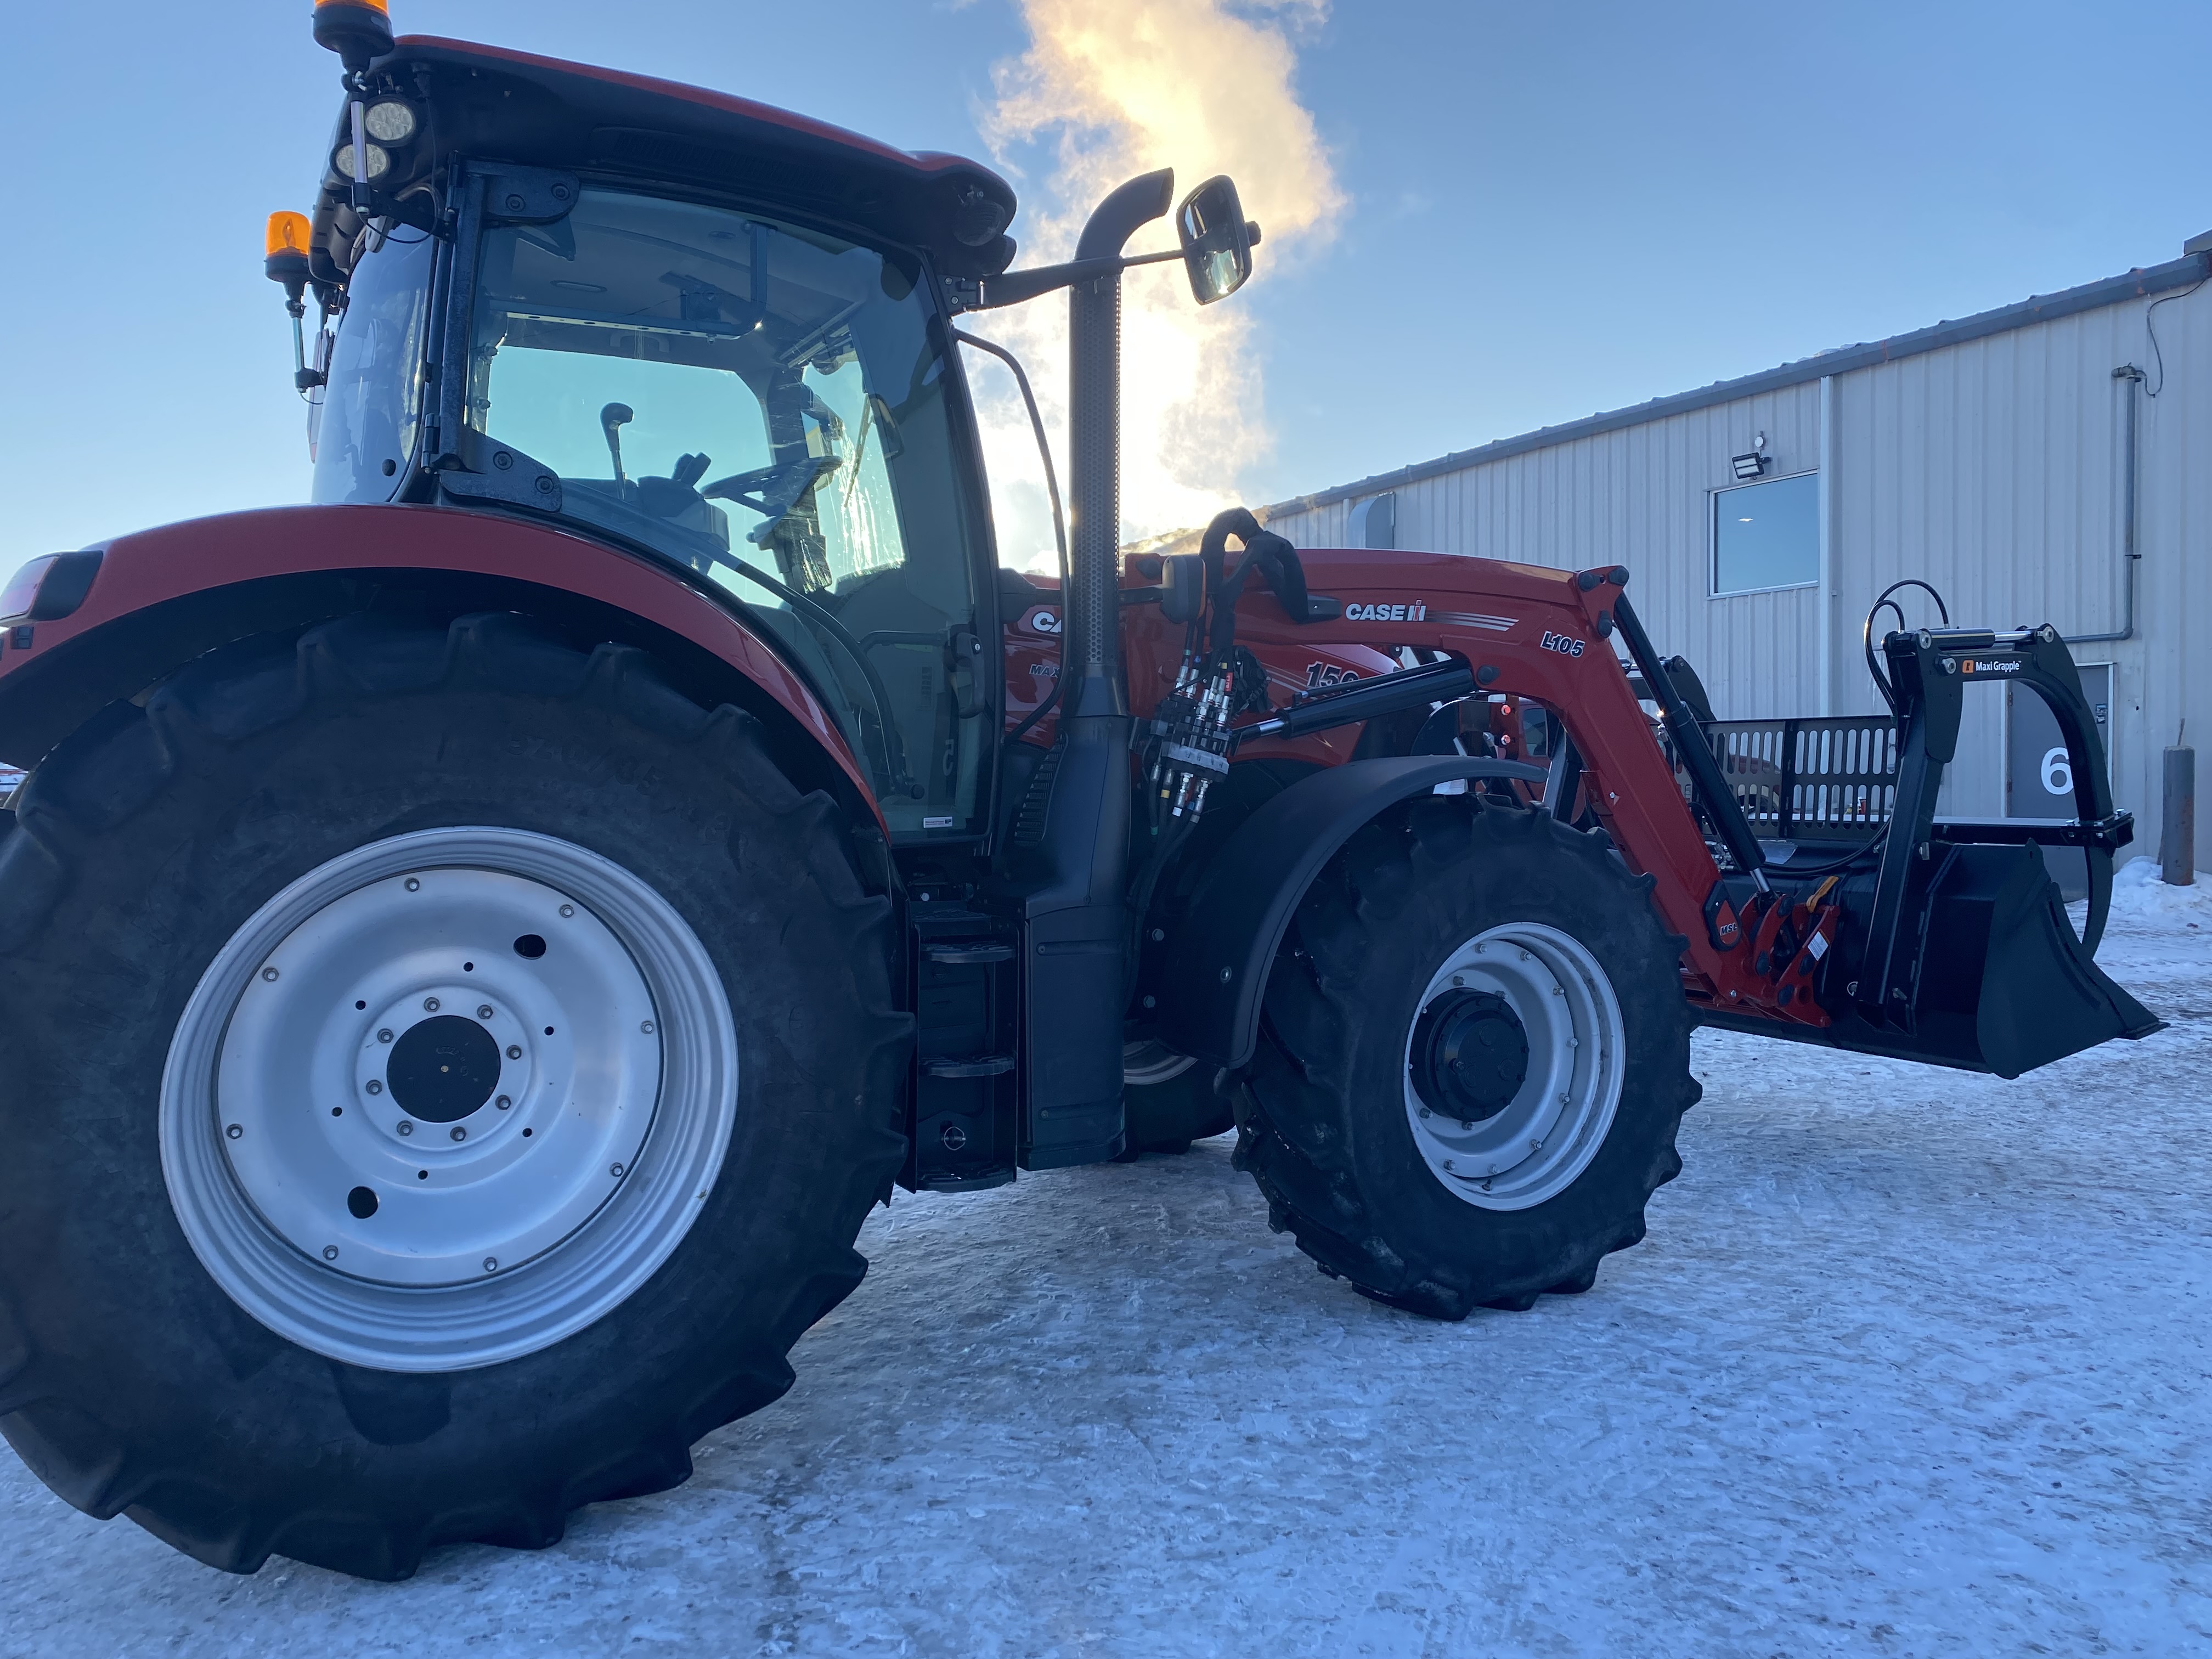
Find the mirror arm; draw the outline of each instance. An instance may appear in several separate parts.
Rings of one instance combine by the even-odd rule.
[[[947,279],[947,289],[956,312],[997,308],[1019,303],[1103,276],[1115,274],[1131,267],[1179,260],[1184,257],[1179,249],[1149,254],[1083,259],[970,281]]]

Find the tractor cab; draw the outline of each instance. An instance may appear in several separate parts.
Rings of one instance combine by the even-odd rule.
[[[307,372],[315,501],[447,503],[548,520],[682,569],[738,607],[817,694],[862,764],[894,841],[957,840],[979,834],[988,809],[988,720],[997,703],[984,667],[993,552],[972,413],[952,351],[943,283],[996,273],[1011,258],[1012,191],[988,170],[951,156],[912,156],[748,101],[463,43],[408,37],[376,51],[352,74],[305,252],[324,325]]]
[[[1013,255],[1012,189],[988,168],[950,155],[913,155],[746,100],[464,42],[390,35],[380,5],[322,0],[318,33],[347,59],[346,89],[314,215],[273,218],[269,274],[319,299],[323,328],[298,377],[309,398],[315,502],[447,504],[548,520],[672,567],[744,616],[826,708],[860,766],[894,846],[981,844],[990,822],[1000,707],[994,550],[975,419],[954,344],[956,313],[1117,280],[1120,256],[999,278]],[[1249,272],[1251,239],[1229,181],[1215,179],[1186,201],[1179,250],[1201,303],[1232,291]]]

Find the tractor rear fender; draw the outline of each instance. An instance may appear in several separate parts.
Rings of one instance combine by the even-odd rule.
[[[1358,830],[1390,806],[1457,779],[1511,778],[1542,786],[1544,769],[1527,763],[1450,755],[1358,760],[1315,773],[1284,789],[1252,814],[1223,845],[1186,909],[1165,953],[1160,1028],[1166,1044],[1212,1066],[1235,1068],[1249,1063],[1256,1047],[1261,1000],[1271,964],[1295,911],[1316,875]]]
[[[283,632],[370,608],[416,616],[494,609],[532,615],[586,646],[607,640],[649,650],[673,684],[708,706],[729,702],[761,719],[772,755],[801,788],[825,788],[862,822],[884,826],[871,789],[841,731],[806,684],[732,608],[650,560],[560,529],[487,513],[423,506],[325,506],[270,509],[190,520],[105,543],[89,590],[70,614],[8,629],[0,653],[0,761],[28,768],[103,706],[136,695],[209,649],[252,635]]]

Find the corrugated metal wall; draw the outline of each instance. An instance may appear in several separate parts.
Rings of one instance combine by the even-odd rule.
[[[2116,664],[2112,753],[2117,797],[2138,816],[2138,852],[2156,849],[2161,756],[2185,717],[2198,748],[2212,748],[2212,668],[2197,663],[2191,631],[2212,625],[2212,287],[2159,304],[2154,319],[2165,382],[2144,322],[2154,301],[2136,299],[1854,370],[1834,378],[1828,706],[1841,714],[1879,706],[1860,659],[1859,623],[1880,589],[1906,575],[1925,578],[1944,592],[1958,621],[2002,627],[2049,621],[2071,637],[2122,627],[2125,404],[2138,398],[2138,638],[2076,647],[2077,660]],[[1815,380],[1486,462],[1397,486],[1396,544],[1573,568],[1623,562],[1654,641],[1698,665],[1720,716],[1735,719],[1820,712],[1822,615],[1818,589],[1711,598],[1711,491],[1732,483],[1728,460],[1764,431],[1774,476],[1817,470],[1821,461],[1821,386]],[[1972,696],[1943,810],[1965,816],[2002,811],[2000,692]],[[1278,514],[1270,526],[1303,546],[1342,544],[1351,501]],[[2198,867],[2212,868],[2212,814],[2199,811]],[[2142,365],[2150,378],[2141,390],[2112,375],[2122,364]]]

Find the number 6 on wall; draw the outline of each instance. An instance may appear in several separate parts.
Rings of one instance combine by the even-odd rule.
[[[2074,781],[2067,748],[2061,745],[2048,750],[2042,758],[2040,774],[2043,788],[2051,795],[2069,796],[2074,793]]]

